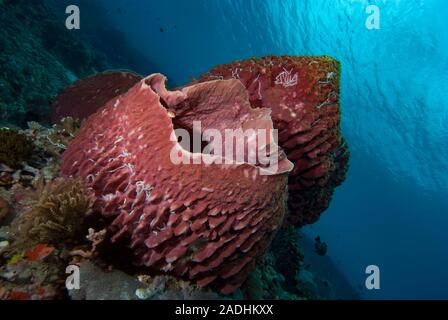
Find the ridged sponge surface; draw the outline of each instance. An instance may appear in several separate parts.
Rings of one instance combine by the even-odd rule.
[[[251,270],[255,262],[267,249],[277,228],[281,225],[287,209],[287,173],[293,167],[285,157],[280,157],[278,171],[268,174],[262,174],[262,168],[257,164],[242,163],[222,164],[175,164],[170,156],[175,149],[180,156],[200,157],[182,148],[173,134],[176,124],[188,128],[194,119],[200,119],[205,127],[216,127],[219,123],[222,128],[273,127],[267,110],[251,108],[247,91],[238,80],[214,81],[189,86],[177,91],[166,91],[164,83],[165,79],[160,73],[141,80],[125,93],[112,99],[90,117],[62,156],[61,172],[65,176],[81,176],[94,191],[97,199],[95,206],[110,223],[109,229],[113,236],[112,241],[123,241],[133,249],[137,263],[196,282],[200,286],[210,285],[219,289],[224,293],[230,293],[240,286]]]
[[[293,224],[299,226],[315,222],[329,205],[334,189],[344,181],[348,166],[349,152],[340,131],[339,83],[340,75],[340,67],[337,61],[329,57],[315,57],[270,56],[250,59],[217,66],[201,77],[198,81],[209,81],[213,79],[239,79],[248,90],[251,104],[254,108],[268,108],[272,110],[273,126],[279,130],[279,143],[295,166],[289,177],[289,209],[288,221]]]

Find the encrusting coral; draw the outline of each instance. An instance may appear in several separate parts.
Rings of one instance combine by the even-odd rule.
[[[81,122],[71,117],[64,117],[50,128],[43,126],[37,122],[28,122],[29,129],[25,132],[33,139],[37,149],[44,152],[46,154],[58,160],[60,155],[66,148],[69,142],[72,140],[79,130],[81,126]]]
[[[64,117],[55,125],[53,125],[53,129],[51,133],[47,137],[47,138],[51,144],[59,146],[61,149],[65,150],[69,142],[73,139],[80,129],[81,125],[80,121],[71,117]]]
[[[6,128],[0,128],[0,162],[10,167],[16,168],[24,161],[28,160],[32,155],[33,149],[33,145],[31,141],[24,135],[15,130],[10,129]]]
[[[35,243],[41,243],[52,244],[56,246],[72,241],[82,229],[84,219],[91,211],[93,200],[87,188],[78,179],[66,179],[58,178],[46,184],[41,181],[41,185],[37,189],[39,196],[29,211],[24,213],[13,222],[11,233],[16,245]]]

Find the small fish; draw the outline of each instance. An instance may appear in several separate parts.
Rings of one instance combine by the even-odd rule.
[[[117,11],[120,15],[122,12],[123,11],[119,8],[117,8]]]
[[[327,253],[327,245],[326,243],[321,241],[320,236],[319,236],[315,238],[315,251],[318,255],[323,256]]]
[[[328,288],[329,287],[329,283],[325,280],[324,279],[323,284],[324,286]]]
[[[160,32],[164,33],[162,32],[164,32],[164,28],[160,27]]]

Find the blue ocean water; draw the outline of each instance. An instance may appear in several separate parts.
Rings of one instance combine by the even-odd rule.
[[[381,290],[359,289],[363,298],[448,298],[448,199],[448,36],[445,19],[448,9],[444,0],[202,0],[187,1],[100,0],[116,28],[122,31],[132,45],[151,61],[151,66],[142,63],[138,71],[142,73],[162,72],[168,76],[171,86],[180,85],[218,64],[251,57],[273,54],[302,55],[331,55],[342,63],[341,95],[342,129],[351,151],[351,165],[346,182],[337,189],[332,203],[319,222],[304,230],[311,238],[319,234],[329,245],[329,256],[354,287],[364,288],[366,265],[378,265],[381,271]],[[366,8],[372,3],[380,9],[380,30],[366,29]]]

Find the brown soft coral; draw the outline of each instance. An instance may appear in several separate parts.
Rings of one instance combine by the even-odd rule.
[[[10,206],[7,200],[6,200],[1,197],[0,198],[0,223],[10,212]]]
[[[31,141],[24,135],[15,130],[10,129],[6,128],[0,128],[0,163],[5,164],[10,167],[16,168],[24,161],[28,160],[32,155],[33,149],[33,145]]]
[[[58,178],[46,184],[42,182],[37,191],[40,195],[33,205],[30,211],[23,214],[14,221],[12,228],[12,234],[16,244],[27,243],[44,243],[58,245],[65,242],[70,241],[80,232],[85,218],[91,211],[93,200],[89,192],[79,179],[66,179]]]

